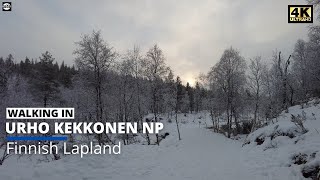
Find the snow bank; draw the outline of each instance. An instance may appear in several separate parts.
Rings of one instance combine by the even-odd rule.
[[[265,155],[272,158],[273,161],[277,161],[280,167],[289,167],[302,178],[310,178],[316,180],[320,180],[320,112],[320,106],[318,102],[314,100],[302,105],[290,107],[287,112],[282,112],[278,118],[272,120],[270,124],[253,132],[254,133],[249,134],[244,143],[244,148],[250,151],[260,151]],[[303,131],[300,127],[291,122],[292,116],[305,116],[304,126],[307,130],[307,132]]]

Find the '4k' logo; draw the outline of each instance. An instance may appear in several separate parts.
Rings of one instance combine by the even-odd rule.
[[[311,5],[289,5],[288,8],[288,23],[313,23],[313,6]]]

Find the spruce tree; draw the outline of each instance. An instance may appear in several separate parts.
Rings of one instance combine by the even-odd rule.
[[[54,59],[51,54],[47,51],[41,55],[43,56],[39,58],[40,62],[36,64],[35,73],[34,71],[33,77],[30,81],[31,86],[30,89],[32,94],[37,101],[42,102],[44,107],[47,107],[48,103],[58,97],[59,92],[56,71],[55,67],[53,63]]]

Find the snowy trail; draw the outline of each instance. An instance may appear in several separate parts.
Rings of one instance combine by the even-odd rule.
[[[256,179],[261,179],[261,178],[249,172],[252,172],[247,165],[241,150],[241,142],[230,140],[221,135],[212,133],[208,130],[194,126],[188,126],[182,129],[182,133],[183,141],[175,148],[170,148],[167,153],[159,157],[161,161],[165,161],[167,166],[161,166],[161,171],[156,171],[155,177],[159,176],[160,177],[170,179],[217,179],[221,180],[226,179],[237,179],[241,180]]]
[[[123,146],[122,155],[107,155],[101,156],[95,155],[87,156],[81,160],[78,156],[68,156],[60,160],[49,163],[43,163],[31,166],[24,163],[10,163],[6,166],[0,167],[0,173],[3,179],[9,180],[12,179],[45,179],[49,180],[64,179],[90,180],[95,179],[103,179],[122,180],[126,179],[140,180],[149,179],[156,180],[171,179],[210,180],[214,179],[219,180],[252,180],[277,179],[277,174],[270,176],[270,172],[264,172],[264,162],[268,160],[268,157],[258,157],[260,162],[256,162],[257,158],[252,154],[253,159],[248,159],[248,153],[241,148],[241,142],[228,139],[221,135],[199,127],[193,124],[181,126],[182,140],[178,143],[177,137],[174,133],[174,126],[170,127],[172,133],[162,142],[160,146],[149,146],[137,145]],[[288,176],[282,176],[278,179],[283,179]],[[20,172],[11,172],[16,169]]]

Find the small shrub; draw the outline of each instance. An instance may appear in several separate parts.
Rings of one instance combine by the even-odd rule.
[[[219,130],[220,133],[224,134],[224,135],[228,133],[228,125],[226,124],[223,125],[222,124]]]
[[[250,133],[253,126],[253,123],[249,121],[244,121],[241,126],[241,132],[239,133],[244,134],[249,134]]]
[[[166,133],[161,135],[161,138],[164,139],[168,136],[169,136],[169,133],[167,131]]]
[[[265,140],[264,137],[257,137],[255,140],[255,141],[257,144],[258,145],[259,145],[263,144]]]
[[[306,114],[303,110],[302,115],[298,114],[300,115],[295,116],[291,114],[291,122],[293,122],[299,129],[300,127],[301,132],[304,133],[308,132],[308,130],[304,127],[304,123],[306,120]]]
[[[307,166],[303,167],[302,172],[303,176],[306,178],[311,178],[313,180],[319,180],[320,176],[320,166],[318,165],[314,165],[316,166]]]
[[[272,140],[279,136],[287,136],[292,139],[293,138],[297,136],[292,132],[288,132],[276,131],[270,136],[271,140]]]
[[[307,161],[308,155],[307,154],[303,154],[299,153],[300,154],[295,155],[292,157],[293,163],[298,165],[305,164]]]

